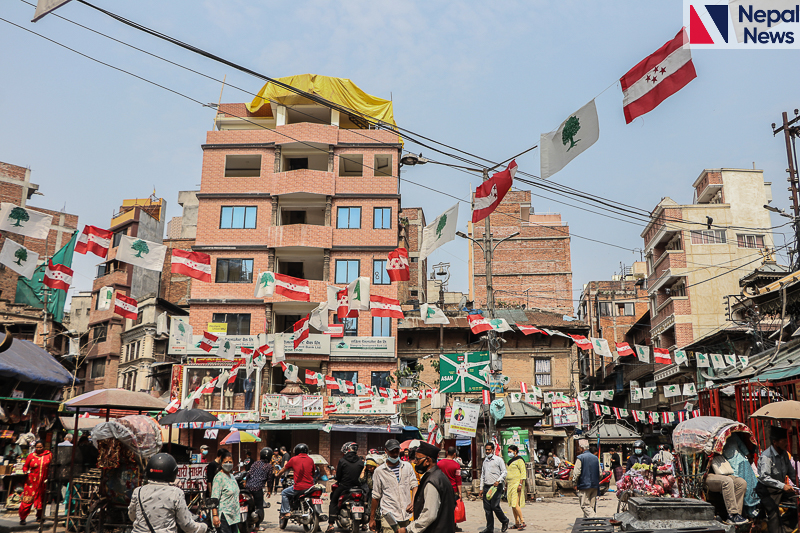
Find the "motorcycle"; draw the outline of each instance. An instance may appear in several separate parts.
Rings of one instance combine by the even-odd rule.
[[[247,531],[257,531],[264,518],[264,513],[263,509],[257,509],[255,500],[251,492],[245,486],[246,484],[247,472],[240,472],[234,475],[234,477],[240,489],[239,501],[241,522],[247,525]],[[270,508],[270,502],[264,502],[263,508]]]
[[[361,488],[352,488],[339,496],[338,506],[339,510],[339,514],[336,518],[337,523],[340,528],[351,531],[353,533],[358,533],[362,526],[367,527],[369,523],[369,503],[366,497],[366,492]],[[337,485],[332,485],[332,492],[336,489]]]
[[[290,507],[290,516],[287,518],[279,517],[279,526],[281,530],[285,530],[290,520],[295,523],[302,526],[305,533],[315,533],[319,530],[319,526],[321,522],[327,521],[328,517],[322,513],[322,495],[325,490],[324,486],[316,484],[298,495],[291,497],[289,501]]]
[[[610,483],[612,476],[612,471],[602,471],[600,479],[600,484],[598,494],[600,496],[604,495],[609,489]]]

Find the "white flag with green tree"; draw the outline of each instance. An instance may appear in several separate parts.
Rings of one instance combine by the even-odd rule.
[[[366,277],[358,277],[348,285],[348,300],[349,310],[359,310],[357,311],[369,310],[370,294],[370,278]]]
[[[6,231],[34,238],[43,240],[47,239],[52,222],[53,216],[35,210],[9,203],[4,202],[0,204],[0,230]]]
[[[454,239],[456,234],[458,215],[458,203],[457,203],[434,220],[433,223],[424,228],[422,242],[420,248],[419,262],[426,258],[436,249],[442,245]]]
[[[431,304],[420,304],[420,310],[421,316],[425,324],[437,324],[448,325],[450,322],[444,312],[435,305]]]
[[[39,254],[30,250],[8,238],[6,238],[0,253],[0,263],[4,265],[24,278],[30,279],[36,270]]]
[[[230,360],[234,360],[236,348],[236,344],[232,342],[224,337],[220,337],[219,344],[216,354],[217,357],[224,358]]]
[[[540,135],[540,169],[542,178],[547,179],[562,169],[576,157],[597,141],[599,137],[599,122],[594,99],[572,114],[554,131]]]
[[[162,271],[167,248],[165,245],[130,236],[125,235],[121,237],[117,250],[116,259],[120,261],[144,268],[149,270]]]

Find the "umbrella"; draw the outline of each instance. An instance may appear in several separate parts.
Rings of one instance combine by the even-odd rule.
[[[161,411],[166,407],[166,403],[146,393],[134,392],[122,389],[98,389],[80,395],[65,402],[67,408],[73,410],[79,407],[83,410],[90,408],[137,410],[156,410]]]
[[[214,415],[202,409],[188,409],[184,410],[180,410],[174,413],[166,415],[159,420],[160,425],[165,426],[179,423],[198,422],[211,422],[218,421],[218,418]]]
[[[750,416],[753,418],[757,418],[777,420],[800,420],[800,401],[781,401],[767,404],[759,409]]]
[[[312,454],[308,456],[313,460],[315,465],[328,465],[328,463],[321,455],[317,454]]]
[[[231,431],[219,444],[229,444],[246,442],[261,442],[261,439],[250,433],[245,431]]]

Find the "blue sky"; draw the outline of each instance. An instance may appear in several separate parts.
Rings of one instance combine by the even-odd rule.
[[[97,5],[274,77],[310,73],[349,78],[370,94],[394,100],[397,123],[406,128],[489,159],[502,160],[537,143],[541,133],[554,129],[570,114],[596,96],[601,139],[552,179],[593,194],[651,210],[665,195],[685,204],[692,201],[691,184],[704,168],[760,168],[773,184],[774,206],[789,207],[784,140],[772,136],[770,124],[798,106],[798,50],[733,51],[699,50],[692,52],[698,78],[651,113],[625,126],[618,78],[674,36],[682,24],[682,2],[393,2],[349,0],[345,2],[144,1],[119,3],[97,0]],[[35,196],[32,205],[79,214],[81,223],[105,227],[123,198],[146,197],[155,189],[169,204],[168,217],[179,215],[177,191],[198,189],[205,132],[211,127],[214,111],[89,60],[0,21],[0,65],[4,74],[0,87],[0,161],[32,167],[32,179],[46,196]],[[7,0],[0,9],[0,17],[204,102],[218,102],[220,85],[49,16],[35,24],[30,23],[34,8],[18,0]],[[574,234],[623,246],[624,250],[573,237],[571,251],[575,299],[585,281],[606,279],[639,257],[641,226],[624,223],[541,198],[533,198],[537,213],[560,212]],[[167,44],[114,21],[75,1],[58,10],[58,14],[207,74],[256,93],[261,81]],[[402,176],[466,199],[477,180],[456,170],[430,165],[403,170]],[[458,240],[433,253],[430,263],[451,262],[450,289],[467,291],[466,243]],[[453,203],[454,199],[402,183],[403,205],[423,207],[430,221]],[[76,290],[90,289],[95,260],[76,255]],[[536,150],[518,159],[519,169],[538,175],[540,154]],[[251,96],[227,87],[221,99],[225,102],[249,101]],[[438,159],[445,159],[408,142],[407,149]],[[470,210],[462,203],[459,225],[465,230]],[[575,204],[574,200],[547,194],[551,198]],[[774,226],[786,220],[773,215]]]

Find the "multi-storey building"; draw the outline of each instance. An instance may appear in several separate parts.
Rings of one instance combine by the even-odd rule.
[[[191,251],[196,241],[198,203],[196,191],[180,191],[178,198],[178,203],[182,208],[182,216],[173,218],[170,222],[172,226],[164,243],[168,247],[162,272],[162,280],[159,296],[177,306],[188,310],[191,291],[192,278],[185,275],[171,272],[172,262],[172,249]]]
[[[739,279],[750,270],[738,268],[750,263],[757,263],[762,253],[774,247],[769,214],[763,206],[771,202],[770,183],[764,183],[762,170],[740,169],[705,169],[693,184],[695,201],[691,204],[681,205],[668,197],[663,199],[652,212],[650,221],[642,233],[648,270],[647,286],[651,319],[651,335],[654,346],[671,349],[681,348],[724,327],[727,319],[723,297],[740,293]]]
[[[399,283],[398,298],[403,305],[413,308],[424,302],[424,298],[427,270],[427,259],[419,262],[419,249],[422,239],[422,233],[426,224],[423,209],[403,207],[400,212],[400,222],[401,240],[400,245],[406,248],[409,253],[409,264],[410,278],[408,282]]]
[[[490,218],[492,235],[494,243],[516,232],[520,234],[498,245],[493,254],[492,268],[496,307],[519,307],[553,310],[569,315],[573,314],[572,281],[569,225],[562,223],[560,214],[535,214],[531,204],[531,191],[510,190]],[[469,248],[470,296],[476,307],[486,305],[485,262],[483,252],[477,244],[472,243]],[[484,222],[470,225],[470,236],[482,243],[484,232]]]

